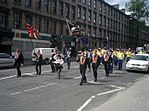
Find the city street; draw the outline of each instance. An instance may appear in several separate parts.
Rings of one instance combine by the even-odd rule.
[[[64,64],[64,69],[62,70],[61,79],[57,79],[57,73],[51,73],[50,65],[42,65],[42,75],[35,75],[35,66],[33,65],[29,66],[25,66],[21,68],[22,73],[22,77],[16,78],[16,69],[13,68],[9,69],[1,69],[0,72],[0,111],[88,111],[99,106],[107,101],[119,92],[124,90],[144,76],[145,76],[145,73],[131,72],[126,72],[123,66],[123,70],[118,70],[115,66],[113,73],[109,77],[105,77],[103,67],[98,68],[98,81],[93,83],[93,76],[92,71],[90,72],[86,71],[87,79],[87,83],[85,83],[81,86],[79,85],[81,76],[80,77],[78,62],[72,62],[70,71],[68,70],[66,64]]]

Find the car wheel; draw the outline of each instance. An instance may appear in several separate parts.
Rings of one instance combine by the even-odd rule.
[[[49,64],[49,59],[45,59],[45,64]]]
[[[148,70],[147,69],[146,74],[149,74],[149,67]]]

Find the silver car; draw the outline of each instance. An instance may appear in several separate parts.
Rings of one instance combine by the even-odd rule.
[[[14,67],[15,60],[12,58],[13,57],[5,53],[0,53],[0,68],[9,67]]]

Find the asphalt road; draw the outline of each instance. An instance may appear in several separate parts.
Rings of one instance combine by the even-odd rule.
[[[73,62],[70,70],[66,69],[66,64],[64,64],[64,69],[62,70],[61,79],[57,79],[57,73],[51,73],[50,65],[43,65],[42,68],[42,74],[37,76],[36,74],[35,76],[35,68],[32,64],[32,66],[25,66],[21,68],[22,72],[22,77],[17,78],[16,75],[16,69],[1,69],[0,72],[0,111],[88,111],[94,107],[97,107],[110,99],[110,98],[115,96],[118,92],[122,91],[129,86],[145,75],[144,73],[132,72],[126,72],[125,69],[121,70],[117,70],[115,66],[114,71],[109,77],[105,77],[103,67],[98,69],[98,80],[97,82],[93,82],[93,76],[92,72],[90,72],[86,71],[87,75],[87,83],[83,84],[83,86],[79,86],[80,78],[80,74],[78,69],[78,63],[77,62]]]

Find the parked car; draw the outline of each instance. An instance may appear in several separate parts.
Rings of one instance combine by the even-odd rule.
[[[0,53],[0,68],[9,67],[14,67],[14,65],[15,61],[13,57],[5,53]]]
[[[144,71],[148,73],[149,71],[149,54],[137,54],[133,56],[126,64],[126,70],[128,71],[132,70],[133,71]]]

